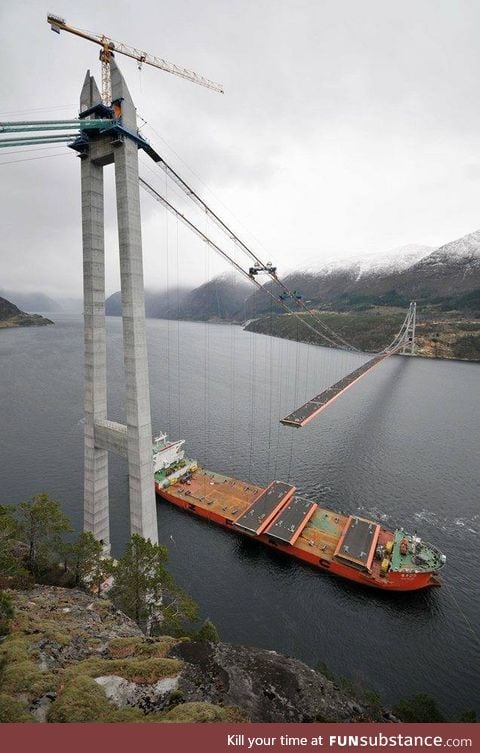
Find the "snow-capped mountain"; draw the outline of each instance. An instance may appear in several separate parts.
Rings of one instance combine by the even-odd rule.
[[[410,300],[416,300],[421,305],[434,305],[444,311],[465,311],[471,316],[480,315],[480,229],[438,248],[414,244],[397,248],[382,254],[364,254],[342,259],[327,260],[318,257],[305,268],[286,275],[285,282],[290,288],[298,291],[314,306],[343,310],[376,306],[407,306]],[[251,318],[267,312],[268,308],[260,291],[250,297],[247,308]]]
[[[433,251],[420,262],[429,266],[440,266],[456,264],[464,264],[468,266],[476,267],[480,266],[480,229],[446,244]]]
[[[416,300],[420,305],[440,307],[441,311],[465,311],[470,316],[480,316],[480,229],[439,248],[416,244],[399,247],[384,253],[356,255],[349,258],[328,260],[318,257],[305,268],[281,275],[282,279],[289,288],[297,291],[314,307],[344,311],[382,306],[408,307],[409,300]],[[146,291],[146,310],[148,316],[172,319],[204,320],[217,319],[236,321],[256,318],[272,312],[283,313],[284,309],[279,299],[277,307],[261,290],[251,293],[251,287],[240,279],[226,275],[215,279],[193,290],[183,289],[171,291],[169,296],[150,291]],[[120,294],[116,293],[106,301],[107,314],[115,315],[120,313]],[[276,299],[280,295],[281,290],[273,280],[265,285]]]
[[[410,244],[392,249],[386,252],[358,254],[339,259],[337,258],[326,259],[319,257],[308,261],[302,270],[310,274],[320,274],[327,275],[350,271],[353,276],[358,279],[367,274],[383,274],[403,271],[438,249],[434,247],[418,244]]]

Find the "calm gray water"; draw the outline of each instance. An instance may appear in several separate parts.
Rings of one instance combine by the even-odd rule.
[[[436,545],[448,556],[443,588],[415,594],[384,594],[350,585],[174,509],[164,502],[158,504],[160,540],[169,546],[172,572],[217,626],[223,640],[266,647],[300,658],[312,665],[323,659],[337,676],[343,675],[380,692],[389,704],[413,692],[431,692],[449,715],[474,706],[480,713],[480,510],[479,365],[392,357],[301,431],[280,426],[278,419],[361,363],[365,357],[246,333],[237,327],[151,320],[147,322],[154,431],[167,430],[172,438],[185,438],[187,454],[210,468],[265,485],[273,477],[294,483],[302,493],[343,512],[360,512],[391,526],[402,524]],[[0,503],[16,503],[42,490],[59,499],[78,530],[82,525],[82,426],[83,335],[81,318],[62,316],[54,327],[0,331]],[[120,552],[128,537],[127,476],[123,460],[110,459],[113,552]],[[121,321],[109,319],[109,418],[124,420]]]

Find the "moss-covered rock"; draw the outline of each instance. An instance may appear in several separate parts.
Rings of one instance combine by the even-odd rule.
[[[28,711],[23,703],[7,694],[2,692],[0,695],[0,723],[14,723],[33,722],[34,718]]]
[[[147,717],[142,710],[136,708],[116,709],[112,706],[104,715],[101,720],[102,723],[141,723],[151,721],[150,717]]]
[[[133,657],[124,659],[104,659],[93,657],[68,667],[65,671],[66,680],[78,676],[99,677],[109,675],[116,675],[139,685],[150,685],[161,679],[174,676],[179,673],[183,665],[181,661],[175,659],[159,658],[138,659]]]
[[[163,722],[174,722],[178,723],[193,722],[201,723],[214,722],[226,722],[245,721],[238,709],[232,708],[226,708],[206,702],[191,702],[187,703],[183,703],[168,711],[163,718]]]
[[[42,672],[34,662],[29,660],[25,660],[11,663],[4,668],[2,674],[2,690],[6,693],[11,694],[28,693],[33,686],[42,680]]]
[[[76,722],[141,723],[266,721],[349,721],[368,718],[368,708],[309,667],[298,661],[265,650],[235,646],[209,640],[200,641],[162,636],[147,639],[132,621],[106,601],[77,590],[43,586],[22,592],[11,592],[15,610],[11,632],[0,644],[0,721]]]
[[[143,637],[134,636],[133,637],[115,638],[108,643],[107,650],[108,656],[115,659],[120,659],[134,656],[138,647],[143,643]]]
[[[131,657],[148,658],[160,658],[165,657],[169,650],[178,643],[181,639],[165,636],[147,639],[133,636],[129,638],[116,638],[109,642],[107,648],[107,654],[110,658],[119,659]]]
[[[101,687],[88,676],[81,675],[70,680],[60,692],[48,711],[47,718],[48,722],[55,723],[78,722],[92,722],[99,721],[104,715],[108,715],[111,708]]]
[[[29,647],[29,640],[26,636],[18,634],[13,634],[4,640],[0,646],[0,660],[6,663],[25,661],[29,660],[30,656]]]

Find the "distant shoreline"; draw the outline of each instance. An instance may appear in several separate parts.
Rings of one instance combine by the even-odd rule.
[[[0,329],[7,329],[20,328],[34,326],[41,326],[54,325],[53,321],[37,314],[29,315],[31,314],[22,314],[21,316],[17,316],[4,320],[0,321]]]

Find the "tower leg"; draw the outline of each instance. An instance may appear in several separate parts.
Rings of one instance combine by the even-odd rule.
[[[106,450],[96,448],[94,438],[94,421],[107,417],[106,366],[105,300],[103,168],[86,158],[81,163],[82,219],[84,283],[84,334],[85,376],[84,491],[84,529],[90,532],[103,543],[107,552],[110,547],[108,484],[108,454]]]
[[[130,513],[130,531],[156,543],[158,539],[154,482],[147,352],[146,343],[137,145],[129,136],[121,144],[108,133],[88,140],[88,149],[82,148],[82,211],[84,258],[85,352],[85,503],[84,528],[104,543],[106,551],[110,548],[108,483],[108,451],[128,457]],[[103,167],[115,163],[120,260],[125,369],[126,373],[126,426],[107,420],[105,299],[103,176]],[[136,133],[136,110],[124,80],[112,56],[110,63],[114,99],[121,111],[121,125],[130,135]],[[80,98],[80,111],[84,112],[102,101],[93,77],[87,71]]]
[[[138,173],[138,147],[132,140],[126,139],[115,151],[115,169],[120,260],[123,330],[127,397],[126,409],[128,453],[131,532],[136,533],[156,543],[158,539],[153,473],[152,439],[147,351],[146,339],[143,270]]]

